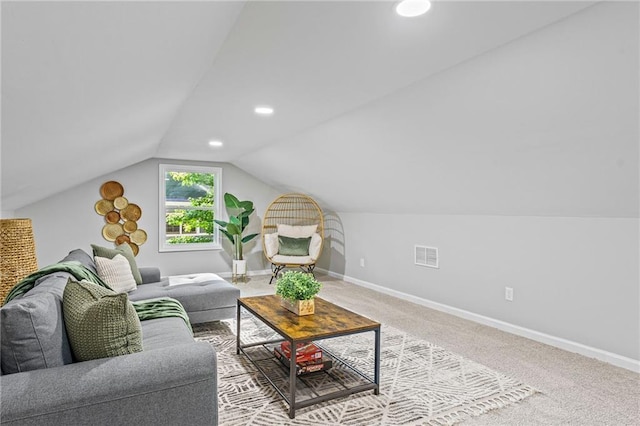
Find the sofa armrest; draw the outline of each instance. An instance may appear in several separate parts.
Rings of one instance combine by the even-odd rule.
[[[142,267],[138,268],[142,278],[142,284],[152,283],[161,281],[161,276],[160,269],[156,267]]]
[[[217,424],[218,411],[217,402],[217,372],[216,354],[212,346],[204,341],[191,344],[184,344],[127,355],[76,363],[65,366],[31,371],[0,376],[1,398],[1,419],[3,425],[43,425],[60,424],[89,425],[138,424]]]

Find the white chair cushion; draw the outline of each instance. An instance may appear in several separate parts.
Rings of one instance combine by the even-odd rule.
[[[99,277],[112,289],[118,293],[125,293],[136,289],[137,287],[131,268],[129,261],[121,254],[118,254],[111,259],[97,256],[94,259]]]
[[[283,224],[277,224],[277,234],[283,236],[293,238],[304,238],[311,237],[317,230],[317,224],[315,225],[295,226]]]
[[[276,255],[271,258],[273,263],[279,264],[296,265],[306,265],[316,263],[310,256],[292,256]]]
[[[278,237],[278,233],[273,233],[269,234],[264,234],[264,242],[267,258],[271,258],[278,253],[279,246]]]
[[[317,260],[320,254],[322,243],[322,239],[319,233],[314,233],[311,238],[309,249],[309,256],[315,261]]]

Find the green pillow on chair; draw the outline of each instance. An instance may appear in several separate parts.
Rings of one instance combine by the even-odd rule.
[[[63,296],[63,310],[65,327],[71,348],[76,360],[80,361],[124,355],[142,351],[142,333],[140,321],[134,307],[125,293],[118,294],[108,289],[87,281],[76,282],[70,279],[65,288]]]
[[[308,256],[311,237],[301,238],[296,238],[281,236],[279,234],[278,239],[279,245],[278,254],[288,256]]]

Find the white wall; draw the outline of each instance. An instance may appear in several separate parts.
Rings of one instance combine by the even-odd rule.
[[[94,204],[101,199],[99,191],[101,184],[111,179],[120,182],[125,190],[124,196],[131,202],[139,205],[143,212],[137,225],[148,233],[148,241],[141,246],[137,261],[140,266],[159,266],[163,275],[171,275],[201,272],[227,273],[231,271],[232,249],[223,235],[223,250],[179,252],[158,252],[159,188],[159,163],[211,165],[222,167],[222,191],[232,193],[242,199],[253,200],[257,212],[252,216],[248,231],[260,233],[262,216],[268,204],[280,194],[231,164],[225,163],[188,162],[175,160],[151,159],[81,184],[76,187],[15,211],[15,217],[32,218],[39,267],[45,266],[61,259],[72,249],[81,248],[91,253],[90,243],[110,247],[114,244],[104,240],[101,233],[105,218],[94,211]],[[260,238],[245,245],[245,257],[248,261],[249,270],[260,271],[269,268],[264,259]],[[67,172],[74,167],[69,165]]]
[[[421,298],[457,308],[640,361],[640,299],[638,263],[639,220],[629,219],[524,217],[338,213],[345,233],[337,248],[344,251],[345,265],[322,265],[341,274]],[[414,265],[414,244],[439,248],[440,268],[436,269]],[[514,289],[514,302],[506,301],[504,295],[506,285]],[[359,266],[360,258],[365,258],[365,268]]]

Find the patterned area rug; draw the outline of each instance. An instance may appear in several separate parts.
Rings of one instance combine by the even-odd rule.
[[[382,326],[381,353],[381,387],[380,396],[368,391],[296,410],[295,420],[289,419],[287,405],[244,355],[236,355],[235,321],[223,321],[193,326],[196,340],[208,341],[218,352],[219,419],[220,425],[368,425],[450,425],[520,401],[536,392],[533,388],[486,367],[388,326]],[[373,374],[373,332],[326,340],[322,342],[324,348],[353,364],[362,372]],[[288,372],[271,354],[272,348],[259,346],[251,354],[278,384],[286,389]],[[242,319],[242,333],[243,343],[264,341],[276,337],[272,330],[250,316]],[[314,373],[301,382],[296,398],[300,401],[306,395],[322,393],[332,382],[325,373]],[[330,373],[345,383],[362,379],[336,362]]]

